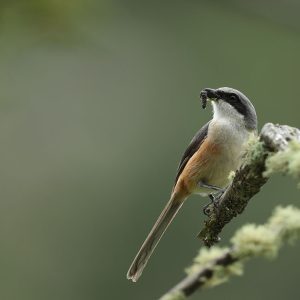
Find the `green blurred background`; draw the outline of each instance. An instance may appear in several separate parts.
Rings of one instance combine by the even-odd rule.
[[[270,121],[300,127],[299,112],[300,25],[299,16],[300,2],[295,0],[267,1],[141,1],[51,0],[5,1],[0,1],[0,61],[1,65],[0,120],[1,157],[0,184],[0,298],[7,300],[33,300],[156,299],[182,278],[184,268],[190,264],[202,244],[195,237],[203,224],[202,206],[209,200],[194,196],[187,202],[161,242],[139,282],[134,284],[126,280],[125,275],[133,257],[168,199],[179,159],[193,135],[211,116],[210,110],[202,111],[198,97],[199,91],[206,87],[230,86],[241,90],[251,99],[257,109],[260,127]],[[192,299],[297,299],[300,274],[299,263],[300,242],[293,247],[285,247],[276,261],[255,260],[248,263],[245,275],[219,287],[196,294]],[[251,202],[244,214],[227,226],[222,235],[221,245],[226,245],[235,230],[246,222],[263,223],[277,204],[298,204],[299,192],[294,181],[276,175]]]

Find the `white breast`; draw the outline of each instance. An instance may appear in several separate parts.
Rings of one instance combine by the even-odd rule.
[[[240,152],[244,150],[245,144],[248,140],[251,133],[245,126],[244,117],[239,113],[229,104],[223,101],[219,101],[218,103],[212,103],[214,112],[214,116],[210,124],[209,129],[208,136],[212,138],[212,140],[223,147],[225,152],[231,153],[230,157],[236,157]]]
[[[228,185],[230,181],[229,179],[229,175],[231,171],[236,171],[239,167],[241,163],[244,152],[251,133],[245,127],[238,123],[230,122],[227,119],[221,118],[217,120],[215,118],[211,121],[208,132],[208,136],[211,142],[217,145],[220,150],[220,155],[218,155],[213,164],[211,169],[211,173],[209,177],[210,184],[220,187],[224,187]]]

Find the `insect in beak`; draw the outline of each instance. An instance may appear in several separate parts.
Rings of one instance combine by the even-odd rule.
[[[208,96],[207,95],[207,91],[203,90],[200,92],[200,99],[202,103],[202,108],[205,109],[207,105],[207,100]]]
[[[202,108],[205,109],[207,105],[207,101],[208,99],[215,100],[219,99],[218,95],[215,89],[206,88],[200,92],[200,97],[202,104]]]

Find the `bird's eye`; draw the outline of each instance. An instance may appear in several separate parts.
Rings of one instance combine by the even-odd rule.
[[[238,97],[234,94],[231,94],[230,96],[230,100],[234,101],[238,101]]]

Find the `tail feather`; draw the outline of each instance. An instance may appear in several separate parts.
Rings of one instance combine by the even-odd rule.
[[[136,282],[140,276],[154,250],[161,238],[164,233],[181,207],[184,201],[183,197],[178,196],[173,194],[171,198],[168,202],[166,206],[163,210],[159,217],[140,249],[132,263],[128,271],[127,275],[127,279],[131,279],[134,282]]]

